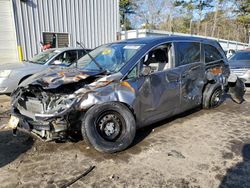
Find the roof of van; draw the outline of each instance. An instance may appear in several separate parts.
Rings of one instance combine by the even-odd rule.
[[[178,36],[172,35],[170,36],[162,36],[146,37],[140,38],[128,39],[120,41],[118,42],[121,43],[129,43],[133,44],[134,43],[141,44],[145,44],[157,42],[180,41],[189,41],[198,42],[213,43],[217,42],[217,41],[210,39],[202,38],[198,37],[182,36]]]

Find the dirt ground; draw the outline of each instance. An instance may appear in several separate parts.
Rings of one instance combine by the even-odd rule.
[[[13,137],[11,130],[0,130],[0,187],[60,187],[83,172],[92,165],[97,167],[85,177],[75,183],[70,187],[178,187],[182,188],[195,187],[213,188],[214,187],[250,187],[250,89],[249,87],[245,97],[246,101],[240,105],[235,103],[228,99],[218,108],[211,110],[195,110],[164,121],[137,132],[137,135],[133,146],[122,152],[113,155],[99,153],[92,149],[87,147],[82,141],[76,142],[58,143],[52,142],[46,143],[31,137],[27,134],[19,132],[17,137]],[[0,96],[0,127],[6,123],[9,110],[9,97]]]

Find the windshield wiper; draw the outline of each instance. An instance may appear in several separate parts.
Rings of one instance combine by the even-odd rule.
[[[85,48],[85,46],[81,43],[77,41],[76,43],[80,46],[81,46],[81,47],[84,51],[91,59],[101,71],[104,71],[103,67],[101,67],[101,66],[90,54]]]

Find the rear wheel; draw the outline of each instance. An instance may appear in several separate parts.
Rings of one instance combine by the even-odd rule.
[[[222,98],[223,92],[221,88],[222,87],[217,87],[219,88],[216,88],[211,97],[210,102],[210,107],[213,108],[217,107],[218,106],[222,103]]]
[[[109,103],[105,103],[100,105],[96,105],[89,109],[84,116],[82,123],[82,134],[84,139],[87,144],[92,146],[99,151],[108,153],[112,153],[123,150],[129,146],[132,142],[134,138],[136,130],[135,120],[133,115],[129,109],[124,105],[120,103],[111,102]]]
[[[207,84],[203,92],[203,108],[207,109],[211,108],[215,108],[222,104],[223,100],[223,95],[224,93],[220,84],[216,83],[214,84]]]

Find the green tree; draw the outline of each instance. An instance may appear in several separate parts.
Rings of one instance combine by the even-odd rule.
[[[238,23],[239,23],[244,27],[245,33],[245,42],[248,42],[249,38],[250,21],[250,0],[235,0],[236,9],[235,11],[237,15],[236,19]]]
[[[219,11],[220,11],[222,7],[221,7],[223,2],[225,1],[223,0],[217,0],[216,3],[214,16],[213,21],[213,25],[212,32],[211,36],[214,37],[216,28],[217,26],[217,24],[219,16]]]
[[[120,24],[124,26],[122,27],[126,30],[132,29],[131,27],[131,23],[128,17],[130,14],[134,14],[134,9],[135,7],[133,2],[129,0],[120,0],[119,4],[120,20]]]
[[[213,7],[212,2],[213,4],[213,0],[185,0],[187,1],[181,0],[176,0],[175,2],[175,6],[181,6],[183,8],[188,10],[192,16],[195,10],[197,12],[199,16],[198,20],[197,33],[200,34],[201,27],[201,23],[203,16],[204,18],[205,10],[206,10]]]
[[[174,3],[174,7],[181,10],[179,14],[183,15],[181,16],[177,16],[177,20],[175,17],[174,31],[188,33],[188,31],[191,35],[193,32],[194,28],[191,28],[195,25],[193,24],[194,14],[195,6],[192,0],[187,1],[181,0],[176,0]],[[183,28],[180,30],[178,29]],[[182,16],[182,20],[181,18]]]

